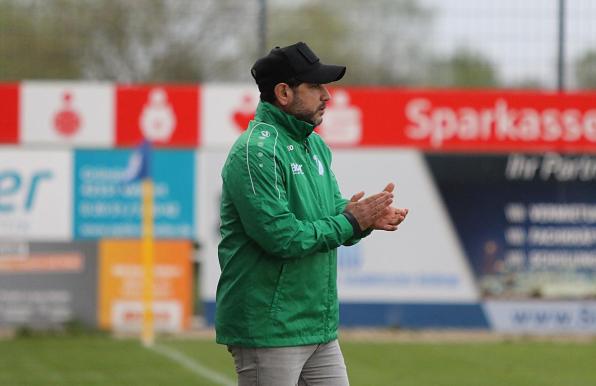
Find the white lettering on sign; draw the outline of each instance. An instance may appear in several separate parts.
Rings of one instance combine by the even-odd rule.
[[[509,180],[532,180],[537,177],[545,181],[550,179],[560,182],[577,181],[586,182],[596,180],[596,157],[592,157],[587,155],[575,156],[563,156],[556,153],[547,153],[542,156],[529,156],[522,154],[513,154],[509,155],[505,171],[505,177]]]
[[[453,140],[464,141],[507,141],[526,142],[537,141],[552,142],[557,141],[574,142],[585,140],[596,143],[596,109],[581,111],[577,109],[557,109],[553,108],[539,109],[526,107],[517,109],[509,107],[505,99],[500,98],[495,101],[494,106],[486,108],[434,106],[430,100],[425,98],[417,98],[408,102],[405,109],[406,116],[410,124],[406,128],[406,135],[410,138],[416,140],[428,140],[433,147],[440,148],[445,141]]]

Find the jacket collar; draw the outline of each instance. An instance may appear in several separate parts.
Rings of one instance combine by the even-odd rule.
[[[314,125],[304,121],[300,120],[293,116],[283,111],[276,106],[267,102],[261,101],[258,106],[256,112],[255,120],[273,124],[282,128],[296,141],[304,141],[314,130]]]

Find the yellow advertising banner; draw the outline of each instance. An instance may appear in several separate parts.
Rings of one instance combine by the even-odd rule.
[[[142,240],[102,240],[99,244],[99,324],[101,328],[134,332],[141,330],[143,320],[143,290],[144,270],[142,258]],[[177,332],[188,328],[190,324],[191,310],[191,263],[192,245],[190,241],[170,240],[155,240],[154,244],[153,289],[153,314],[156,331],[169,332]]]

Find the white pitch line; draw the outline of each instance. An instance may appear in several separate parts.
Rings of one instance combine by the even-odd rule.
[[[233,380],[222,374],[212,370],[202,364],[198,361],[192,359],[178,351],[161,345],[154,345],[146,347],[151,350],[164,356],[188,369],[194,373],[200,376],[216,383],[219,385],[228,386],[235,386],[236,384]]]

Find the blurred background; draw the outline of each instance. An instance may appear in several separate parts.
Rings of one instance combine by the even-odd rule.
[[[558,85],[561,65],[564,88],[570,90],[595,88],[595,30],[596,7],[591,0],[554,0],[502,1],[444,0],[307,1],[261,0],[247,1],[225,0],[118,1],[30,0],[2,0],[0,4],[0,47],[3,58],[0,69],[0,80],[34,79],[109,80],[123,82],[247,82],[251,80],[247,70],[257,56],[276,45],[285,45],[302,40],[307,42],[329,62],[350,63],[350,68],[342,84],[359,85],[394,85],[418,87],[475,87],[553,89]]]
[[[408,218],[396,233],[379,233],[338,252],[338,280],[343,347],[353,385],[593,385],[596,323],[596,2],[588,0],[324,0],[0,0],[0,385],[157,385],[161,384],[234,385],[234,369],[227,351],[214,343],[215,294],[220,270],[218,264],[220,171],[232,143],[251,121],[260,96],[248,69],[273,47],[306,41],[324,63],[348,65],[345,78],[329,87],[332,97],[318,132],[333,149],[333,169],[345,197],[362,190],[373,194],[391,181],[397,183],[397,205],[411,209]],[[139,160],[150,161],[150,173],[130,179]],[[153,197],[144,202],[146,181],[153,185]],[[143,226],[144,219],[154,226],[150,235]],[[67,359],[56,359],[58,349]]]

